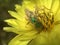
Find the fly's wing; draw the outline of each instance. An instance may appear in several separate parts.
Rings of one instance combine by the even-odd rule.
[[[27,9],[25,9],[26,18],[28,21],[27,25],[28,24],[32,21],[31,20],[33,15],[34,15],[33,12]]]
[[[34,15],[32,11],[30,11],[27,9],[25,9],[25,12],[28,18],[30,18]]]

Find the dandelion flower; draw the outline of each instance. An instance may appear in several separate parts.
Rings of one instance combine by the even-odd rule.
[[[10,15],[11,13],[11,16],[15,18],[16,19],[8,19],[4,21],[8,23],[9,26],[10,24],[10,27],[4,27],[4,30],[8,32],[13,32],[17,34],[19,34],[11,40],[8,45],[30,45],[28,44],[33,45],[44,45],[42,44],[46,45],[44,44],[48,45],[51,44],[49,45],[53,45],[53,41],[55,45],[55,42],[58,42],[54,40],[58,40],[56,39],[57,35],[57,33],[60,38],[59,34],[59,30],[60,18],[60,14],[59,16],[60,12],[60,0],[37,0],[39,1],[35,0],[23,0],[22,5],[23,6],[17,5],[14,6],[16,7],[15,10],[17,11],[8,11]],[[34,42],[35,40],[35,44]],[[58,43],[56,44],[58,45]]]

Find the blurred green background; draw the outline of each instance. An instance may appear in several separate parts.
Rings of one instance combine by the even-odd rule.
[[[23,0],[0,0],[0,45],[7,45],[10,40],[16,35],[18,35],[11,32],[10,33],[3,31],[3,27],[8,26],[4,21],[5,19],[14,18],[10,16],[8,12],[8,10],[14,10],[15,8],[15,6],[13,5],[17,4],[21,5]]]

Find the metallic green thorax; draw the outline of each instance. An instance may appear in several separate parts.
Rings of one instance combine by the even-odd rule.
[[[38,28],[40,28],[38,27],[43,28],[43,24],[40,22],[39,22],[37,18],[33,17],[30,18],[31,23],[36,24],[34,25]]]

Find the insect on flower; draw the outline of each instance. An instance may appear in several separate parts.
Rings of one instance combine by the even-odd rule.
[[[27,9],[25,11],[27,17],[29,22],[27,24],[31,23],[35,25],[34,26],[37,28],[40,28],[41,30],[44,29],[42,30],[47,30],[51,28],[52,28],[52,27],[54,20],[54,14],[53,16],[51,11],[50,13],[50,10],[44,7],[42,8],[36,8],[34,12],[30,11]]]

